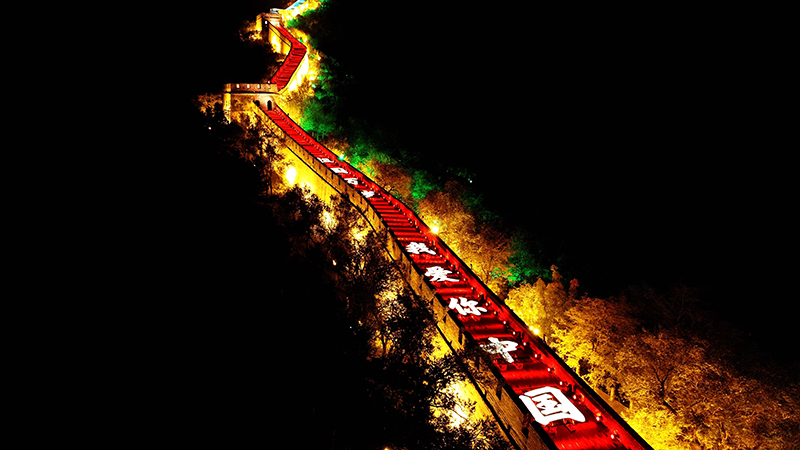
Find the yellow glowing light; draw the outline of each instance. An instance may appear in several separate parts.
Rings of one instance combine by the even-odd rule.
[[[540,334],[540,330],[537,328],[532,327],[534,326],[530,326],[529,328],[534,334],[538,336]]]
[[[286,175],[285,173],[286,178],[290,185],[294,185],[297,174],[297,170],[292,166],[289,166],[286,171]]]
[[[336,223],[335,219],[332,214],[328,211],[324,211],[323,213],[323,217],[322,222],[325,227],[330,230],[334,227]],[[335,261],[334,264],[335,266]]]
[[[309,70],[309,60],[307,52],[297,69],[296,69],[289,82],[285,88],[287,92],[291,92],[297,90],[302,83],[306,76]]]
[[[435,234],[437,234],[439,231],[439,227],[437,225],[433,225],[431,228],[431,232]]]
[[[274,51],[276,52],[280,52],[282,48],[280,42],[278,38],[274,33],[271,37],[270,42]]]
[[[359,242],[363,242],[368,233],[367,232],[366,228],[359,230],[351,230],[351,235],[353,239]]]

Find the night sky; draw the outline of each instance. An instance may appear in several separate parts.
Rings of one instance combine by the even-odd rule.
[[[511,225],[522,225],[561,244],[575,264],[587,271],[581,286],[598,296],[633,283],[664,287],[680,281],[702,288],[709,309],[751,332],[771,349],[778,341],[790,339],[793,320],[788,313],[797,297],[793,283],[797,265],[794,210],[797,204],[786,144],[779,139],[788,122],[779,112],[781,62],[738,12],[655,10],[554,10],[484,7],[458,11],[434,4],[410,9],[407,3],[381,3],[358,18],[370,64],[359,72],[367,85],[362,101],[365,112],[393,124],[402,144],[436,163],[464,166],[475,172],[474,182]],[[179,59],[174,73],[179,79],[194,73],[215,74],[221,69],[207,55],[219,33],[210,31],[195,39],[178,39]],[[216,24],[252,20],[259,9],[268,11],[271,2],[243,2],[241,8],[194,10],[189,17],[211,31]]]
[[[795,201],[790,164],[780,137],[788,121],[780,115],[780,61],[764,44],[762,30],[742,22],[738,12],[657,10],[543,10],[523,7],[524,15],[493,8],[457,11],[423,8],[411,40],[391,38],[407,28],[406,15],[385,12],[380,22],[363,24],[376,43],[369,44],[376,83],[369,101],[375,111],[389,110],[407,146],[423,153],[431,162],[465,166],[476,172],[475,183],[512,225],[521,225],[561,245],[590,295],[607,295],[630,284],[666,287],[681,282],[700,288],[707,308],[720,317],[733,321],[768,348],[792,338],[793,320],[785,313],[796,299],[791,282],[796,265],[796,241],[791,234]],[[397,67],[396,55],[416,65]],[[429,38],[431,51],[418,54]]]

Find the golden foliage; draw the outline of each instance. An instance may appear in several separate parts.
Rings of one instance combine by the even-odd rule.
[[[666,407],[658,407],[654,408],[629,410],[623,414],[623,419],[649,444],[655,449],[662,450],[689,450],[689,443],[678,441],[675,437],[681,434],[681,430],[673,419],[673,415]]]
[[[562,276],[557,272],[557,266],[551,266],[554,281],[547,283],[540,278],[533,285],[526,283],[510,290],[506,302],[509,307],[530,327],[538,328],[541,332],[540,336],[546,340],[558,335],[556,324],[574,300],[565,289],[561,280]]]
[[[199,95],[193,99],[193,103],[200,111],[204,112],[208,111],[213,113],[215,103],[223,104],[223,96],[220,92],[219,94],[205,94]]]
[[[662,328],[655,332],[644,329],[631,305],[623,298],[602,299],[585,297],[565,312],[554,332],[557,352],[594,387],[602,386],[613,392],[616,386],[621,397],[630,402],[630,408],[622,414],[630,425],[656,449],[684,449],[691,448],[720,449],[789,448],[800,439],[800,397],[796,380],[778,375],[780,371],[773,367],[738,367],[723,350],[731,345],[722,339],[716,342],[700,338],[698,332],[674,327]],[[680,296],[670,303],[663,299],[651,306],[661,310],[668,323],[673,323],[676,308],[660,308],[660,304],[677,304],[686,300]]]
[[[375,181],[391,194],[405,201],[411,200],[411,186],[412,178],[405,170],[398,165],[394,164],[375,161],[373,167],[376,173],[375,177]]]
[[[542,279],[538,279],[534,284],[525,283],[509,291],[508,297],[506,303],[527,325],[537,328],[541,328],[541,320],[544,315],[543,302],[546,285]]]

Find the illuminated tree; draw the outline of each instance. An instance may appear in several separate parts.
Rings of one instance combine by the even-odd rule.
[[[553,265],[551,267],[553,281],[547,284],[544,294],[543,309],[543,316],[541,320],[542,337],[547,337],[551,336],[556,321],[561,318],[564,313],[569,307],[572,301],[562,282],[562,278],[557,269],[557,266]]]
[[[623,418],[648,444],[655,449],[664,450],[687,450],[689,448],[689,443],[678,438],[682,433],[680,426],[675,420],[674,414],[667,408],[662,406],[643,409],[637,409],[626,411],[622,414]]]
[[[691,375],[674,378],[674,387],[667,401],[677,412],[677,420],[683,423],[684,437],[707,448],[790,448],[800,440],[800,424],[796,419],[799,408],[798,381],[796,376],[789,376],[781,369],[764,361],[757,367],[740,367],[732,363],[725,348],[716,345],[707,347],[704,354],[696,353],[696,357],[684,363],[682,371]]]
[[[401,281],[396,262],[388,258],[386,250],[387,234],[385,230],[377,233],[367,227],[366,222],[347,200],[340,198],[332,206],[334,226],[327,236],[326,248],[333,267],[334,261],[337,275],[337,287],[343,298],[348,313],[380,336],[386,337],[385,310],[388,306],[378,300],[396,294]]]
[[[700,369],[693,364],[702,348],[687,341],[672,333],[662,332],[656,335],[647,333],[635,335],[628,338],[614,358],[619,370],[616,374],[622,385],[621,390],[630,404],[631,417],[629,423],[637,430],[641,429],[649,443],[657,448],[670,448],[682,440],[684,447],[688,440],[681,430],[686,428],[674,405],[674,391],[700,373]],[[637,416],[644,422],[636,421]],[[655,427],[648,424],[657,423]],[[644,414],[639,414],[640,409]]]
[[[412,197],[412,189],[411,191],[412,180],[411,176],[399,165],[381,161],[375,161],[372,165],[376,172],[375,181],[390,193],[403,201],[409,201]]]
[[[429,191],[443,188],[437,181],[433,180],[428,172],[420,169],[411,170],[412,180],[412,197],[416,202],[426,197]]]
[[[324,207],[314,195],[295,187],[282,195],[270,197],[269,204],[281,225],[281,233],[273,232],[267,237],[285,236],[290,242],[276,247],[290,260],[281,264],[280,271],[292,274],[291,280],[298,285],[277,294],[296,313],[298,306],[304,310],[302,323],[309,329],[299,340],[299,349],[313,348],[318,369],[294,376],[306,387],[323,378],[332,387],[321,396],[317,389],[310,395],[298,392],[308,409],[309,419],[320,423],[308,441],[318,447],[355,448],[404,448],[509,450],[509,445],[492,419],[474,420],[469,416],[470,404],[459,398],[451,387],[457,383],[467,382],[469,366],[459,354],[433,358],[434,318],[424,301],[392,282],[398,272],[386,255],[385,236],[369,231],[360,215],[343,199],[336,200],[330,208]],[[466,411],[467,421],[453,428],[443,411]],[[330,297],[317,297],[318,290],[308,290],[317,285],[332,286]],[[348,405],[348,415],[340,414],[342,404]]]
[[[503,297],[504,292],[508,287],[507,277],[509,269],[509,259],[511,255],[511,240],[507,234],[498,228],[483,223],[477,231],[469,257],[473,263],[472,269],[495,293]]]
[[[541,320],[544,314],[542,306],[542,301],[546,284],[541,278],[533,284],[525,283],[509,291],[506,303],[528,326],[539,329]]]
[[[565,289],[556,266],[552,264],[551,269],[553,281],[549,283],[540,278],[532,285],[525,283],[516,288],[510,290],[506,302],[529,326],[538,329],[542,338],[546,340],[550,338],[555,330],[556,322],[560,319],[570,306],[573,300]]]
[[[622,414],[627,422],[655,448],[682,449],[693,443],[697,448],[712,449],[769,448],[790,448],[800,437],[800,425],[796,421],[798,379],[780,375],[775,367],[750,366],[750,362],[759,359],[753,355],[736,362],[746,343],[725,327],[708,324],[704,327],[686,327],[702,317],[693,307],[681,309],[686,299],[667,299],[668,294],[687,294],[680,285],[663,292],[645,290],[635,293],[633,301],[641,302],[641,296],[649,296],[648,308],[636,308],[626,296],[605,299],[584,297],[567,310],[557,323],[553,342],[557,351],[590,385],[604,389],[630,407]],[[645,324],[671,324],[653,333],[644,328]]]
[[[274,201],[269,204],[272,214],[278,221],[281,226],[289,231],[286,236],[291,244],[292,254],[303,254],[323,240],[326,233],[325,227],[321,220],[323,211],[327,209],[318,198],[307,190],[296,185],[281,196],[281,201]]]
[[[472,268],[476,265],[475,252],[478,247],[476,232],[476,221],[474,216],[460,199],[464,189],[457,181],[448,181],[443,190],[430,191],[419,203],[419,217],[430,226],[436,225],[439,229],[438,234],[453,251]]]
[[[630,307],[624,299],[608,299],[584,297],[567,310],[557,322],[553,333],[558,353],[580,374],[593,386],[604,388],[613,399],[617,384],[617,366],[614,357],[627,338],[639,331],[637,321],[633,318]]]
[[[662,331],[657,334],[645,333],[630,336],[615,355],[615,360],[620,370],[620,375],[632,408],[637,404],[647,404],[650,398],[670,408],[668,401],[671,395],[677,378],[689,376],[688,372],[691,366],[687,363],[698,358],[692,351],[702,351],[699,347],[692,345],[674,333]]]
[[[474,403],[458,397],[451,388],[457,383],[468,383],[470,374],[474,379],[482,379],[480,374],[466,362],[469,358],[462,354],[449,353],[439,357],[433,357],[434,319],[429,309],[416,296],[408,294],[398,297],[397,301],[400,307],[394,310],[401,313],[395,315],[390,327],[393,338],[392,350],[380,361],[384,369],[404,376],[404,381],[394,386],[407,386],[401,391],[389,389],[389,399],[403,414],[416,415],[430,425],[435,432],[427,443],[415,443],[423,448],[449,449],[453,448],[476,449],[511,449],[492,419],[472,420]],[[449,414],[459,415],[463,421],[458,427],[452,427]],[[414,442],[405,442],[406,448],[415,448]],[[397,430],[402,434],[408,433]]]
[[[259,156],[255,158],[253,162],[258,171],[260,181],[259,192],[268,195],[272,195],[276,187],[282,189],[284,183],[279,168],[284,158],[276,149],[278,144],[277,140],[273,135],[264,140]]]

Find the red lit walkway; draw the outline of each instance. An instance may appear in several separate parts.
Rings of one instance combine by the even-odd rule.
[[[532,427],[541,427],[548,447],[560,449],[614,449],[645,450],[651,448],[634,432],[599,398],[537,337],[530,332],[525,324],[487,288],[472,272],[411,210],[364,175],[314,140],[278,107],[268,110],[261,106],[262,110],[281,130],[326,167],[356,189],[370,204],[427,282],[434,288],[440,302],[451,309],[451,316],[471,339],[492,355],[497,372],[518,397],[521,411],[527,413]],[[288,81],[295,66],[294,45],[291,54],[273,79]]]
[[[292,77],[302,63],[307,53],[307,47],[296,38],[283,27],[269,22],[266,25],[271,29],[273,29],[283,37],[284,42],[290,43],[290,49],[281,65],[274,75],[265,83],[233,83],[229,85],[230,92],[237,93],[277,93],[283,90],[289,83]]]
[[[283,89],[289,82],[292,76],[302,62],[305,56],[307,51],[306,47],[282,26],[275,26],[270,24],[270,26],[275,28],[279,33],[291,42],[291,48],[283,63],[270,80],[269,82],[277,85],[279,91]]]

